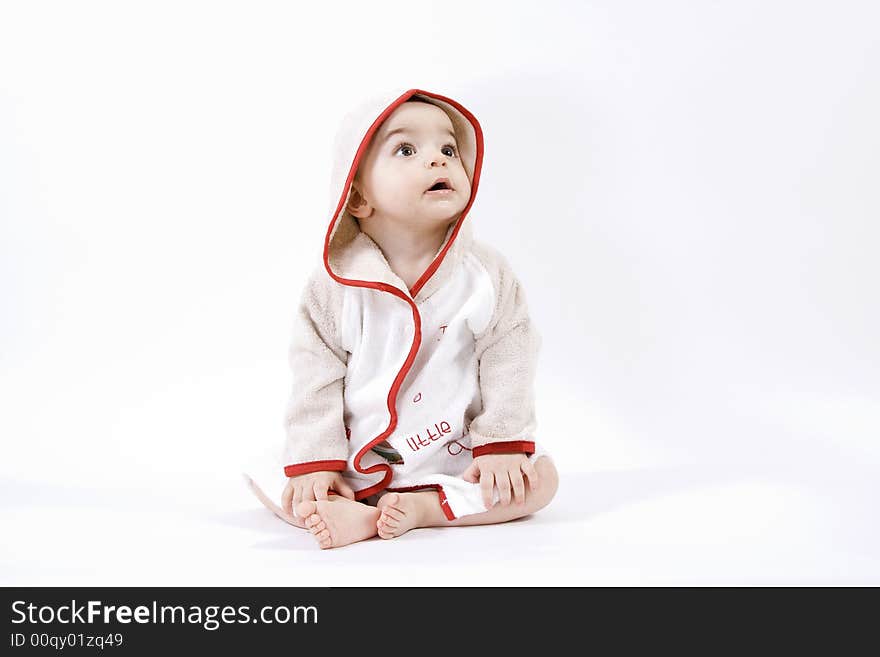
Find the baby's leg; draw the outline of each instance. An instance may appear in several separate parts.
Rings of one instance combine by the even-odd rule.
[[[558,475],[552,461],[544,456],[535,460],[535,467],[538,473],[538,489],[532,490],[527,478],[525,482],[525,501],[521,505],[512,500],[510,504],[505,506],[499,503],[485,512],[469,515],[450,521],[445,516],[440,505],[438,494],[435,490],[405,493],[387,493],[379,501],[377,507],[381,512],[377,525],[378,535],[383,538],[392,538],[400,535],[411,529],[420,527],[480,525],[505,522],[531,514],[546,506],[553,498],[558,487]]]
[[[380,513],[379,509],[331,493],[326,500],[300,502],[295,508],[297,519],[304,521],[305,525],[315,538],[322,549],[338,547],[373,537],[377,535],[377,523]]]

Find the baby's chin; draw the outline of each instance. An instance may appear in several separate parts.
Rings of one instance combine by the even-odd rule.
[[[412,221],[425,225],[434,225],[436,226],[448,224],[452,221],[457,220],[460,215],[463,208],[457,208],[439,209],[432,209],[428,211],[423,211],[415,213]]]
[[[427,218],[453,217],[458,215],[464,208],[466,204],[466,200],[454,197],[447,199],[423,198],[421,203],[419,203],[419,213]]]
[[[466,204],[461,202],[448,203],[422,202],[417,202],[395,206],[385,206],[384,212],[380,211],[373,214],[371,218],[377,223],[389,222],[395,224],[416,225],[431,228],[447,225],[459,218]]]

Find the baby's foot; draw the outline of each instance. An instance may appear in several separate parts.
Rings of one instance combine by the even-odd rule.
[[[377,507],[380,513],[377,523],[378,535],[385,540],[400,536],[411,529],[421,526],[424,515],[424,505],[432,503],[437,504],[437,494],[431,492],[409,493],[392,493],[386,494],[378,500]]]
[[[322,549],[342,546],[370,538],[377,533],[378,510],[365,504],[341,497],[334,497],[329,500],[307,501],[299,503],[296,508],[296,513],[299,518],[304,519],[306,528],[310,531]]]

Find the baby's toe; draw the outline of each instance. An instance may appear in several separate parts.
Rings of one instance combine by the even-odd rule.
[[[314,535],[319,544],[320,548],[327,548],[332,547],[332,542],[329,530],[325,529]]]
[[[311,533],[316,535],[327,528],[326,524],[320,517],[315,514],[310,517],[307,522],[310,526],[309,530]],[[313,518],[317,518],[317,521],[311,522]]]
[[[381,498],[377,504],[379,508],[383,509],[390,505],[398,505],[401,496],[397,493],[387,493]]]
[[[387,518],[392,519],[399,522],[403,520],[405,516],[403,512],[396,508],[388,506],[382,509],[382,515]]]
[[[296,516],[303,519],[306,519],[317,512],[317,505],[315,501],[304,501],[296,505],[295,510]]]
[[[390,528],[396,528],[400,522],[395,518],[386,512],[383,511],[381,516],[379,522],[383,525]]]

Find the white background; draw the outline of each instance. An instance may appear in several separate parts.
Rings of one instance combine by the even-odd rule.
[[[880,534],[876,520],[880,467],[880,224],[880,11],[873,2],[635,2],[405,2],[4,3],[0,8],[0,492],[0,585],[305,584],[880,584]],[[290,380],[286,351],[295,303],[326,232],[330,149],[339,118],[362,96],[398,86],[422,88],[456,98],[476,115],[485,133],[485,160],[478,198],[469,216],[476,236],[504,251],[523,282],[543,341],[537,385],[539,436],[553,452],[563,480],[553,505],[529,519],[492,527],[419,530],[400,538],[320,552],[306,533],[283,524],[261,508],[239,479],[239,462],[249,449],[279,441]]]

